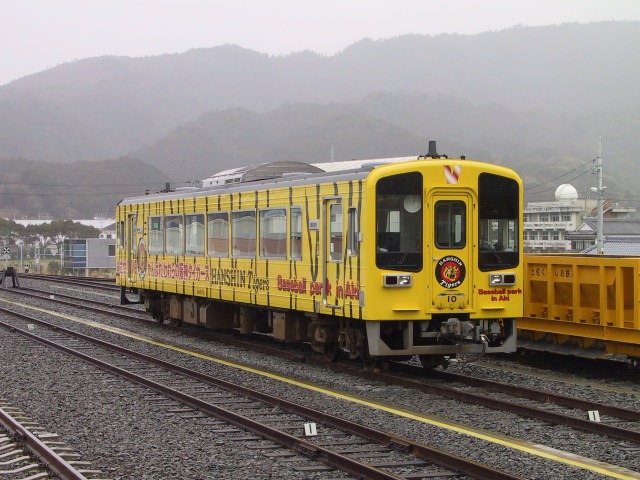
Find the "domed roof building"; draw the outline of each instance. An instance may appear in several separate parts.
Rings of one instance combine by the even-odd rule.
[[[576,230],[581,223],[587,207],[584,201],[578,201],[578,191],[571,184],[562,184],[555,189],[555,202],[531,202],[527,204],[524,210],[524,251],[528,253],[556,253],[570,251],[572,242],[567,238],[567,233]]]
[[[524,253],[552,253],[573,252],[586,250],[594,244],[596,234],[592,227],[594,223],[587,220],[596,216],[596,199],[580,199],[576,188],[569,184],[562,184],[555,189],[555,202],[529,202],[524,209]],[[605,203],[605,219],[618,218],[626,218],[636,209],[623,208],[608,199]]]
[[[557,202],[572,202],[578,199],[578,193],[576,189],[572,185],[568,184],[562,184],[556,189],[555,193],[555,197]]]

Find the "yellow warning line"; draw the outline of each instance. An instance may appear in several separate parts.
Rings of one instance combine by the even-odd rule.
[[[408,409],[388,406],[383,403],[360,396],[309,383],[275,373],[188,350],[121,329],[36,307],[0,298],[1,301],[70,320],[89,326],[121,335],[151,344],[253,373],[351,402],[366,406],[431,425],[453,431],[551,460],[623,480],[640,480],[640,473],[621,467],[601,462],[568,452],[495,433]]]

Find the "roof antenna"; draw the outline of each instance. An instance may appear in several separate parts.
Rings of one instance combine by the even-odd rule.
[[[439,158],[437,151],[436,145],[436,141],[434,140],[429,140],[428,145],[428,152],[427,157],[434,158]]]
[[[436,145],[436,141],[434,140],[429,140],[428,145],[428,153],[425,155],[421,155],[417,158],[422,159],[420,158],[425,159],[431,158],[432,159],[444,158],[448,158],[447,157],[446,155],[439,155],[437,152]]]

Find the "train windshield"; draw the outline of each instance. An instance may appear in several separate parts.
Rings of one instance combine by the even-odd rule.
[[[515,180],[492,174],[484,173],[479,176],[478,194],[479,212],[479,270],[484,271],[517,267],[519,261],[519,191],[519,186]]]
[[[416,272],[422,270],[422,175],[416,171],[382,178],[377,182],[376,190],[376,263],[379,268],[392,270],[411,271]]]

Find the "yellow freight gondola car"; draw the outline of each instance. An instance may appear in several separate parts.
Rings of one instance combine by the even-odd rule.
[[[519,320],[519,347],[588,358],[625,355],[631,369],[640,367],[640,257],[631,257],[604,255],[563,254],[528,254],[524,259],[525,302],[524,317]]]
[[[203,188],[169,191],[125,199],[117,207],[117,279],[125,302],[126,292],[135,291],[154,318],[218,328],[239,328],[242,333],[267,332],[284,341],[309,341],[314,349],[333,359],[342,351],[370,362],[382,358],[419,356],[424,366],[440,365],[449,356],[515,351],[516,347],[516,319],[523,314],[522,225],[522,182],[516,173],[506,167],[437,155],[433,142],[428,156],[311,165],[295,162],[279,162],[225,171],[205,182]]]

